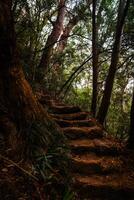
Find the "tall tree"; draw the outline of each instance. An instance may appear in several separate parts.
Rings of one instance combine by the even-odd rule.
[[[63,30],[63,25],[65,13],[65,0],[60,0],[59,3],[58,7],[58,11],[57,18],[55,22],[53,22],[53,28],[51,34],[49,35],[45,45],[43,53],[39,64],[39,68],[43,69],[44,71],[48,71],[47,70],[49,66],[51,55],[53,47],[60,37]]]
[[[92,82],[93,87],[92,92],[92,97],[91,110],[94,116],[95,116],[96,112],[97,101],[98,87],[98,82],[97,84],[98,80],[98,47],[97,49],[98,43],[97,45],[98,41],[98,34],[97,21],[96,10],[97,0],[93,0],[92,6],[93,4],[92,19],[92,53],[93,57],[92,61],[93,71],[93,78]]]
[[[80,20],[79,16],[73,16],[69,21],[65,28],[64,29],[62,34],[60,40],[58,47],[58,52],[62,52],[65,48],[66,47],[68,38],[71,32],[74,27],[78,22]]]
[[[120,47],[121,43],[121,38],[124,24],[127,14],[130,3],[131,0],[128,0],[124,1],[120,0],[118,12],[117,24],[116,27],[115,40],[113,46],[112,54],[111,58],[111,62],[107,78],[106,80],[104,92],[102,100],[97,117],[100,122],[101,123],[103,124],[105,120],[108,110],[110,103],[110,99],[111,97],[114,80],[115,74],[116,74],[117,66],[119,58]]]
[[[21,137],[20,143],[21,145],[16,144],[23,155],[29,156],[29,147],[27,143],[29,141],[29,137],[33,136],[32,140],[35,146],[33,147],[38,149],[38,153],[43,152],[47,144],[46,138],[50,139],[49,136],[51,135],[49,131],[51,125],[56,132],[57,128],[51,121],[46,112],[38,102],[35,97],[30,86],[26,80],[21,66],[19,60],[16,43],[16,38],[14,28],[14,22],[12,12],[11,10],[12,6],[12,0],[0,0],[0,108],[4,107],[7,111],[9,116],[9,120],[11,120],[16,127],[16,131],[17,137]],[[32,127],[38,125],[38,123],[43,125],[44,129],[39,137],[42,137],[42,139],[37,140],[33,134],[32,136]],[[26,154],[26,150],[28,150],[28,155]]]

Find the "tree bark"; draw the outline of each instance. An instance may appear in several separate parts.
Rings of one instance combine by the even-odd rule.
[[[80,20],[78,16],[75,16],[71,19],[70,20],[66,26],[63,31],[63,35],[62,33],[58,47],[58,53],[61,52],[59,53],[63,52],[63,51],[65,48],[67,44],[68,36],[69,38],[70,33],[74,27],[78,22]]]
[[[58,12],[56,21],[54,22],[53,29],[51,33],[48,37],[46,44],[44,48],[44,50],[40,61],[39,68],[41,68],[45,71],[47,71],[47,70],[49,66],[51,56],[53,47],[58,40],[63,30],[63,25],[65,13],[65,0],[60,0],[58,7]]]
[[[93,114],[94,117],[96,114],[97,101],[98,91],[98,33],[97,22],[96,11],[96,7],[97,1],[95,0],[93,0],[93,4],[92,19],[92,53],[93,57],[92,61],[93,69],[93,78],[92,83],[93,87],[92,92],[92,96],[91,111]]]
[[[8,107],[8,108],[17,120],[22,123],[21,119],[18,119],[22,117],[28,118],[33,115],[31,112],[36,113],[37,109],[38,106],[31,89],[28,83],[25,78],[21,67],[19,63],[19,60],[17,51],[15,34],[14,29],[14,25],[13,18],[11,10],[11,0],[9,5],[9,1],[5,1],[1,3],[0,28],[1,32],[0,33],[0,71],[1,89],[1,93],[2,91],[1,99],[3,96],[5,102]],[[28,112],[25,111],[27,110]]]
[[[116,29],[115,40],[114,42],[112,54],[110,67],[109,70],[108,75],[106,80],[104,92],[102,100],[97,117],[100,122],[101,123],[103,124],[105,120],[108,110],[110,103],[110,102],[112,91],[114,81],[115,73],[116,73],[119,56],[121,42],[121,38],[124,24],[125,20],[128,10],[130,2],[130,0],[124,1],[120,0],[118,15],[118,17]]]

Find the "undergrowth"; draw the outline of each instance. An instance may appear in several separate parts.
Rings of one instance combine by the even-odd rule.
[[[49,200],[60,199],[69,200],[73,199],[73,194],[71,190],[71,181],[69,165],[70,161],[69,158],[69,150],[66,143],[66,139],[62,132],[61,132],[56,124],[49,118],[43,122],[43,123],[39,121],[35,121],[30,124],[27,130],[26,143],[27,149],[27,153],[29,157],[33,164],[33,173],[37,176],[44,186],[44,190],[46,195]]]

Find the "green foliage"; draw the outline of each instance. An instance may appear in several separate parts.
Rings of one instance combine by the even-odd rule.
[[[66,190],[65,197],[64,195],[63,200],[73,200],[74,198],[74,194],[68,190],[67,192]]]
[[[71,103],[73,105],[79,105],[82,109],[87,110],[91,109],[89,108],[91,96],[91,89],[89,88],[84,87],[86,88],[77,88],[72,91],[72,94],[70,91],[68,94],[65,101],[67,103]]]
[[[38,84],[55,95],[60,91],[61,87],[75,70],[80,66],[82,62],[92,55],[92,8],[87,5],[87,1],[83,0],[75,1],[70,0],[66,1],[66,13],[64,23],[64,27],[74,16],[79,19],[77,23],[70,33],[65,49],[59,53],[58,48],[59,40],[55,45],[52,52],[50,65],[48,70],[45,75],[43,70],[38,68],[38,67],[45,43],[53,28],[53,24],[57,14],[58,2],[60,1],[52,0],[14,0],[12,9],[13,11],[15,24],[18,52],[26,77],[34,88]],[[23,135],[22,149],[24,142],[28,151],[24,152],[24,156],[34,162],[34,170],[45,183],[47,193],[51,187],[52,199],[58,199],[58,191],[63,198],[63,200],[70,200],[74,199],[74,195],[70,188],[71,184],[71,180],[69,176],[69,151],[66,144],[66,139],[52,120],[48,116],[43,121],[36,120],[26,125],[25,129],[20,130],[20,135]],[[133,26],[134,22],[133,18],[134,8],[131,2],[123,34],[123,43],[117,72],[114,85],[110,107],[105,124],[108,131],[116,137],[126,140],[128,136],[129,118],[131,103],[132,90],[131,89],[131,83],[134,77],[133,62],[134,45],[133,36]],[[106,78],[108,73],[115,32],[115,27],[117,15],[117,9],[119,1],[115,0],[102,0],[97,2],[97,17],[98,41],[99,63],[99,74],[98,87],[99,91],[98,100],[98,108],[102,97]],[[78,105],[85,110],[90,110],[92,91],[92,60],[88,60],[72,78],[67,87],[63,92],[64,101],[70,104]],[[60,185],[63,191],[61,194],[57,189]],[[58,61],[58,70],[54,65]],[[4,110],[1,106],[0,104],[0,110]]]
[[[32,155],[36,157],[39,155],[35,152],[38,152],[37,148],[47,148],[47,152],[48,150],[48,148],[53,147],[53,149],[58,148],[60,152],[60,148],[64,147],[65,143],[65,139],[66,140],[64,136],[60,131],[56,124],[48,117],[45,117],[47,118],[41,121],[38,121],[36,120],[31,123],[30,123],[29,127],[25,128],[25,130],[22,130],[28,135],[26,135],[27,137],[26,138],[27,142],[33,151]],[[55,143],[56,140],[58,140],[58,143]],[[63,142],[64,140],[64,144]]]
[[[50,34],[53,27],[52,23],[55,19],[57,14],[57,9],[58,1],[44,1],[40,0],[36,1],[26,0],[21,1],[17,0],[17,6],[15,7],[15,0],[14,5],[15,26],[17,34],[17,41],[20,52],[21,61],[25,71],[26,77],[32,84],[34,87],[38,82],[44,89],[44,87],[54,95],[58,94],[62,86],[70,76],[88,56],[92,55],[92,4],[89,6],[85,0],[75,1],[70,0],[66,1],[67,11],[64,22],[64,27],[75,15],[79,20],[70,33],[66,46],[63,52],[58,53],[58,46],[59,42],[54,46],[51,58],[50,66],[44,77],[44,72],[42,69],[38,69],[38,65],[42,54],[42,50],[45,45],[46,39]],[[133,71],[133,5],[131,3],[124,28],[123,37],[123,41],[118,68],[118,72],[115,81],[111,104],[106,122],[106,126],[110,132],[111,132],[116,136],[125,138],[127,137],[129,118],[131,93],[128,89],[131,81],[132,81],[134,72]],[[97,2],[97,14],[98,42],[99,60],[98,101],[98,108],[102,98],[105,82],[108,72],[111,59],[111,54],[113,45],[117,15],[117,10],[119,1],[115,0],[102,0]],[[62,95],[65,102],[81,106],[84,110],[89,110],[90,108],[92,92],[92,60],[89,60],[73,77],[64,91]],[[59,68],[55,68],[55,64],[58,60]],[[121,103],[123,100],[123,110],[121,107]]]
[[[36,120],[36,121],[31,122],[28,127],[25,127],[25,130],[21,130],[25,133],[24,135],[26,143],[26,145],[28,150],[27,154],[25,151],[25,153],[30,159],[34,160],[34,158],[40,154],[43,149],[47,148],[50,143],[51,139],[52,141],[52,136],[50,132],[48,130],[46,126],[46,124]]]
[[[34,121],[26,128],[22,130],[24,139],[23,146],[25,150],[23,157],[24,159],[24,157],[32,162],[33,166],[33,172],[38,176],[45,186],[44,190],[46,194],[50,194],[51,192],[51,196],[52,200],[55,196],[61,195],[59,196],[64,196],[64,191],[68,188],[71,183],[71,180],[69,168],[69,150],[66,144],[66,139],[57,126],[52,120],[47,117],[46,116],[46,120],[42,121]],[[57,186],[62,187],[63,191],[62,192],[58,190],[57,191]]]

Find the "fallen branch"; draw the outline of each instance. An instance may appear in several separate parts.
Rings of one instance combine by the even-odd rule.
[[[33,179],[38,182],[39,181],[38,178],[33,175],[18,165],[18,164],[4,156],[0,154],[0,158],[1,158],[7,162],[10,163],[19,169],[25,174],[29,176]]]

